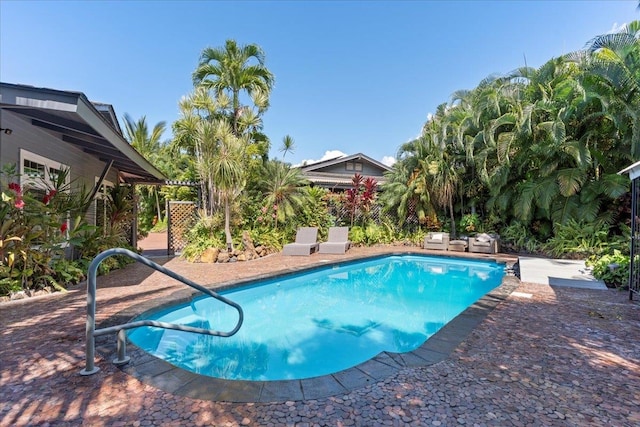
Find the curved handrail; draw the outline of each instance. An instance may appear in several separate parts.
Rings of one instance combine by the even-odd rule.
[[[240,305],[142,256],[132,251],[122,248],[113,248],[104,251],[97,255],[89,265],[87,281],[87,312],[86,335],[86,354],[85,369],[81,370],[81,375],[90,375],[100,371],[94,365],[95,351],[95,337],[115,332],[118,333],[118,343],[119,361],[123,362],[126,358],[124,347],[124,337],[121,333],[122,330],[145,326],[153,326],[166,329],[171,329],[223,337],[229,337],[237,333],[243,322],[243,311]],[[96,282],[97,270],[101,262],[113,255],[125,255],[149,267],[181,282],[236,309],[239,317],[235,327],[231,330],[226,332],[150,320],[142,320],[95,330],[96,295]]]

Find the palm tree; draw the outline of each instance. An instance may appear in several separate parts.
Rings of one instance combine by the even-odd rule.
[[[434,156],[430,156],[420,162],[422,167],[431,179],[430,185],[431,193],[438,204],[444,208],[448,208],[450,215],[452,237],[456,238],[455,215],[453,202],[459,191],[460,172],[460,168],[455,159],[450,158],[448,154],[442,151]]]
[[[303,188],[308,184],[308,180],[304,177],[299,168],[292,168],[288,164],[275,160],[269,160],[263,165],[262,180],[259,187],[263,195],[265,207],[273,209],[275,217],[275,228],[277,228],[278,222],[282,222],[291,217],[303,206],[304,198]]]
[[[629,133],[632,155],[634,159],[640,158],[640,21],[634,21],[623,27],[618,33],[601,35],[594,38],[587,45],[587,51],[590,55],[583,59],[587,69],[601,78],[605,86],[610,89],[609,108],[614,113],[613,117],[619,126],[627,126],[631,129]]]
[[[264,65],[265,55],[261,48],[254,44],[240,46],[233,40],[227,40],[223,48],[207,48],[203,50],[198,66],[193,74],[194,85],[203,87],[213,91],[216,96],[226,95],[231,101],[231,119],[233,133],[239,137],[241,133],[239,123],[244,110],[240,97],[242,93],[246,93],[262,113],[268,106],[268,97],[273,86],[274,78],[272,74]]]
[[[402,145],[397,154],[398,161],[394,165],[391,171],[385,175],[386,179],[382,186],[382,191],[379,196],[385,211],[395,214],[401,226],[410,216],[415,214],[420,223],[425,223],[427,218],[435,218],[436,212],[430,197],[428,185],[428,178],[420,166],[419,161],[427,156],[427,146],[425,137],[420,137]]]
[[[293,153],[295,149],[295,143],[293,139],[290,135],[286,135],[283,139],[282,145],[279,151],[283,153],[283,162],[287,153],[289,152]]]
[[[215,209],[222,205],[224,212],[227,249],[232,251],[233,245],[230,227],[231,206],[245,186],[246,182],[246,170],[245,166],[246,148],[246,136],[239,137],[234,134],[226,117],[222,112],[227,102],[226,97],[213,98],[209,92],[203,87],[198,87],[188,96],[183,98],[180,103],[181,117],[173,124],[176,145],[181,146],[193,153],[196,160],[198,173],[203,183],[205,202],[205,211],[208,215],[212,215]]]
[[[216,145],[215,154],[207,165],[212,171],[212,179],[221,196],[224,207],[225,229],[226,242],[228,251],[233,251],[233,242],[230,227],[231,205],[247,183],[243,164],[245,145],[241,139],[235,136],[226,121],[203,121],[201,137],[209,139]]]
[[[166,128],[166,122],[162,121],[157,123],[153,128],[150,133],[147,125],[145,116],[141,117],[138,121],[134,121],[128,114],[124,114],[125,133],[125,137],[130,144],[145,158],[153,164],[157,164],[159,159],[158,157],[162,148],[161,138]],[[155,198],[156,216],[159,221],[162,221],[162,213],[160,205],[157,186],[144,186],[140,189],[144,198]]]

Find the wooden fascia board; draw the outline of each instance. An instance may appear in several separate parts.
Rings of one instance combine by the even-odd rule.
[[[150,175],[155,177],[161,181],[167,178],[152,165],[141,155],[120,135],[110,126],[87,98],[81,95],[78,105],[78,113],[81,118],[119,151]]]

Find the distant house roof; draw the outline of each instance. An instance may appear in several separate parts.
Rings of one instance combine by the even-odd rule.
[[[391,168],[361,153],[352,155],[339,157],[310,164],[299,166],[304,175],[314,184],[324,188],[344,190],[351,187],[352,179],[356,173],[362,175],[365,179],[369,177],[373,178],[377,181],[379,185],[385,182],[384,173],[390,171]]]
[[[106,162],[113,161],[113,166],[120,171],[124,180],[131,182],[159,183],[167,178],[134,149],[124,138],[113,108],[108,104],[90,102],[82,92],[64,91],[0,82],[0,109],[9,111],[27,118],[31,124],[47,131],[65,143],[78,147],[86,153]]]

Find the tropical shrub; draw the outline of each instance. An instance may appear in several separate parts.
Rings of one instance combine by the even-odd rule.
[[[255,247],[262,246],[270,250],[279,251],[282,249],[283,245],[287,238],[287,233],[283,230],[278,230],[262,227],[257,227],[249,231],[249,234],[253,242]]]
[[[221,211],[214,215],[208,215],[203,211],[199,211],[196,223],[186,232],[184,236],[187,243],[183,249],[182,256],[188,260],[193,261],[199,258],[202,253],[207,249],[212,248],[225,248],[223,219]]]
[[[608,251],[609,245],[609,228],[606,223],[597,221],[591,222],[579,222],[574,220],[570,220],[565,224],[557,224],[555,228],[555,233],[543,246],[545,250],[553,256],[558,257],[571,257],[586,258],[592,255],[598,255]]]
[[[385,236],[384,229],[380,226],[374,223],[369,223],[365,228],[366,243],[369,245],[373,245],[380,244],[385,242]]]
[[[349,240],[355,245],[364,245],[367,241],[367,236],[363,227],[359,226],[354,226],[349,228]]]
[[[518,221],[513,221],[509,226],[503,229],[500,235],[501,237],[501,245],[504,251],[519,253],[521,252],[528,253],[536,253],[540,251],[541,243],[536,238],[529,227]]]
[[[424,240],[427,234],[427,231],[421,230],[419,229],[407,236],[406,239],[408,241],[412,244],[416,246],[422,247],[424,243]]]
[[[591,266],[593,275],[597,279],[602,280],[606,283],[608,287],[624,288],[628,288],[628,283],[630,271],[630,257],[624,254],[618,250],[614,250],[613,253],[604,255],[599,257],[593,257],[587,261],[587,265]]]
[[[475,213],[471,214],[467,214],[462,217],[459,226],[462,233],[466,232],[467,233],[473,233],[478,232],[480,227],[481,223],[479,216]]]
[[[89,263],[100,251],[113,247],[128,247],[127,239],[128,227],[132,219],[131,189],[116,186],[107,197],[109,217],[102,228],[88,225],[84,219],[90,200],[88,193],[83,187],[67,182],[68,170],[62,170],[48,180],[32,179],[33,185],[23,186],[14,166],[7,166],[0,177],[0,295],[8,295],[20,291],[30,293],[46,288],[65,289],[67,285],[81,281]],[[101,264],[99,272],[103,273],[126,264],[131,260],[111,257]]]

